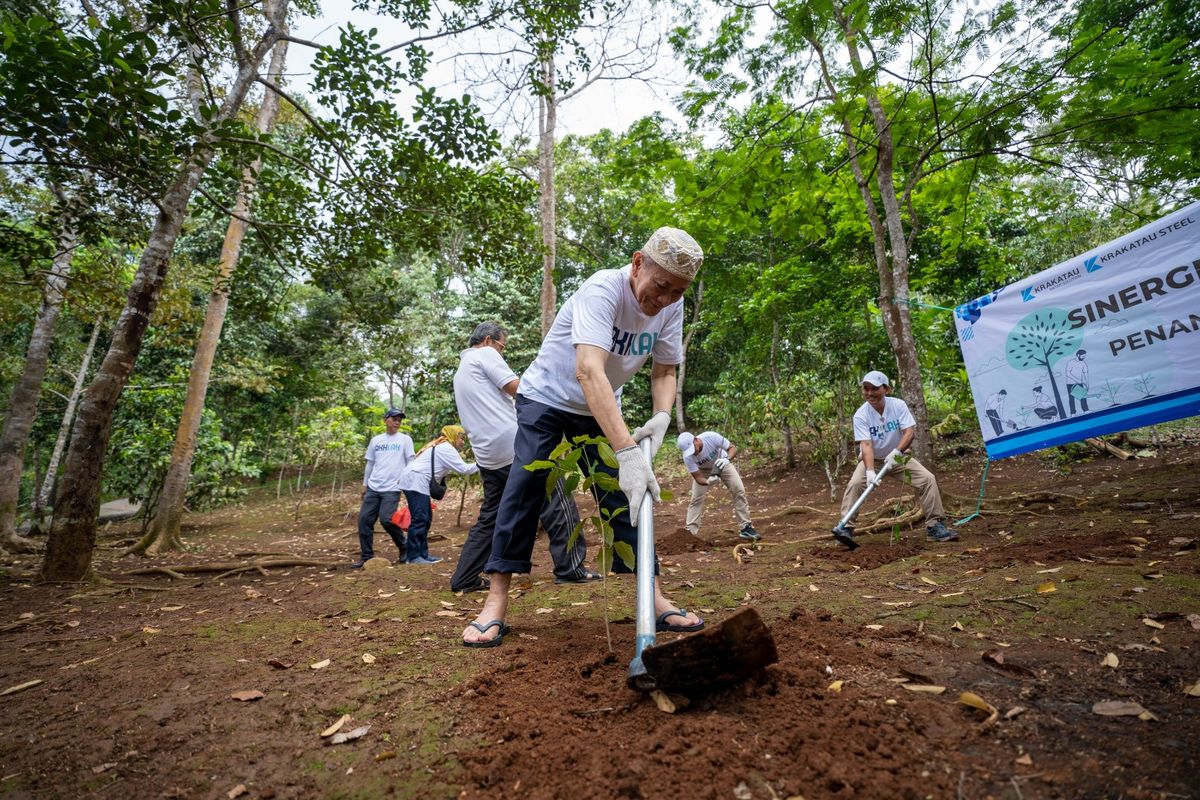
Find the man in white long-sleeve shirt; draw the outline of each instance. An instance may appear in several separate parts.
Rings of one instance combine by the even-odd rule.
[[[399,479],[414,454],[413,442],[409,436],[400,432],[401,421],[407,416],[399,409],[389,408],[384,415],[385,433],[379,434],[371,439],[366,450],[362,500],[358,522],[358,532],[360,547],[360,559],[352,563],[353,568],[360,568],[364,562],[374,557],[373,542],[375,521],[379,521],[398,548],[400,564],[406,561],[406,544],[403,530],[392,523],[392,517],[397,508],[400,495]]]

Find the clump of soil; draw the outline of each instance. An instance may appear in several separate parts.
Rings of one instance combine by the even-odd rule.
[[[696,552],[711,550],[716,546],[712,541],[693,534],[684,527],[678,527],[670,533],[663,536],[656,537],[655,546],[657,555],[675,555],[683,553]]]

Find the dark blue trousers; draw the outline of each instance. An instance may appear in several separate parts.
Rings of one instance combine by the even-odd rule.
[[[515,456],[499,506],[491,556],[485,568],[486,573],[527,573],[531,571],[531,556],[541,510],[545,502],[547,470],[529,472],[524,466],[538,460],[545,460],[565,436],[569,440],[581,435],[594,436],[604,435],[594,417],[566,412],[528,399],[518,393],[516,400],[518,427],[515,442]],[[625,508],[611,518],[615,540],[625,542],[637,553],[637,530],[631,525],[626,496],[619,491],[607,492],[597,489],[599,505],[611,511]],[[588,446],[579,464],[586,470],[590,467],[617,478],[618,470],[604,464],[594,446]],[[613,572],[632,572],[619,557],[614,559]],[[655,575],[659,569],[655,558]]]
[[[374,524],[378,520],[398,548],[400,560],[405,560],[406,545],[403,530],[392,523],[391,519],[397,508],[400,492],[378,492],[368,488],[363,496],[358,519],[358,533],[361,559],[365,561],[373,557]]]
[[[428,533],[432,520],[431,496],[420,492],[405,490],[404,493],[411,516],[407,542],[407,558],[410,562],[419,557],[429,558],[428,541]]]

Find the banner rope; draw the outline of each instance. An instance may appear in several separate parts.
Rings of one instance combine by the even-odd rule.
[[[893,297],[889,299],[894,303],[900,303],[911,306],[934,309],[953,313],[955,309],[938,305],[926,303],[919,301],[896,297]]]
[[[962,525],[977,517],[981,517],[981,513],[982,504],[985,493],[986,482],[990,468],[991,460],[985,456],[985,465],[982,473],[976,508],[974,512],[967,516],[956,521],[955,525]]]

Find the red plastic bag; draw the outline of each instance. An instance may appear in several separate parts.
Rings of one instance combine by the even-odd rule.
[[[391,522],[406,532],[409,528],[411,523],[411,514],[407,506],[402,506],[392,515]]]

